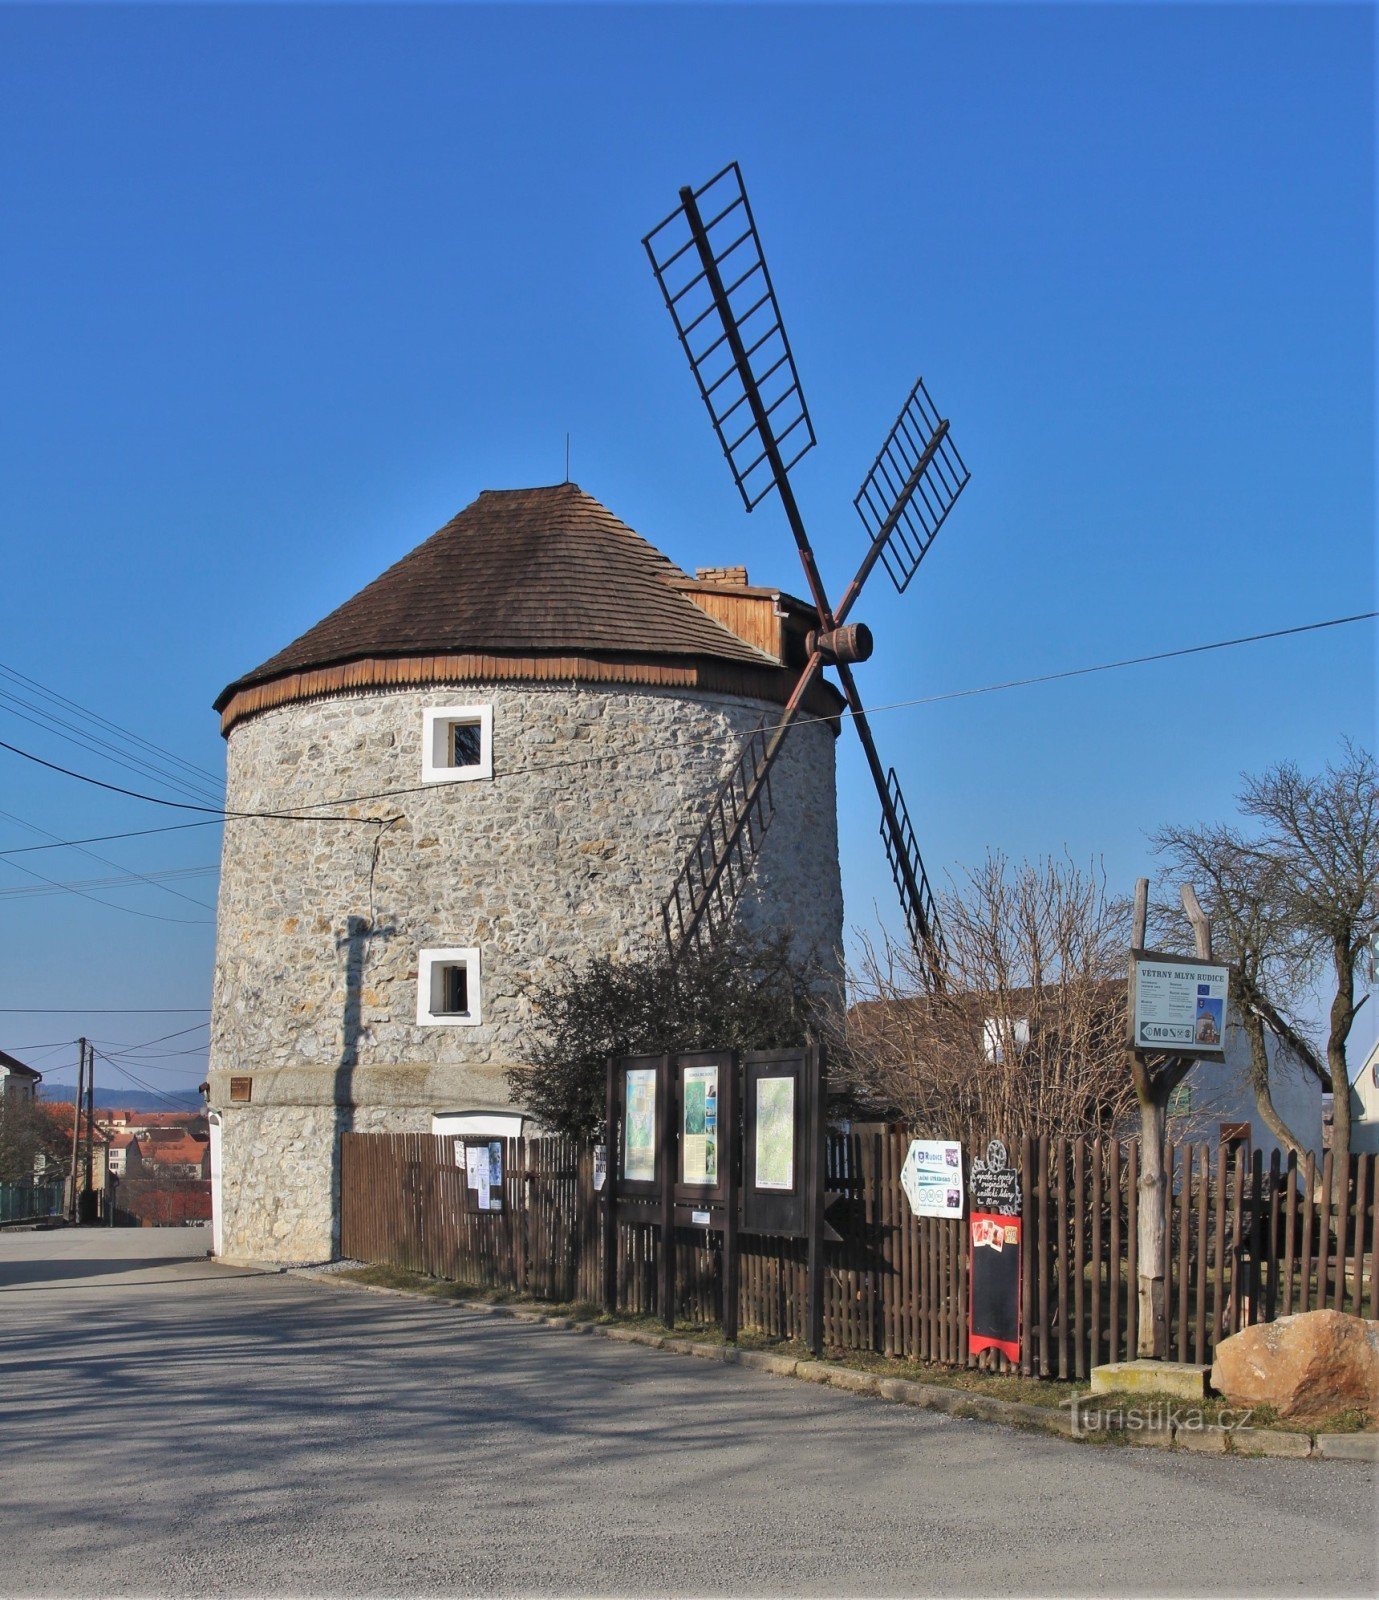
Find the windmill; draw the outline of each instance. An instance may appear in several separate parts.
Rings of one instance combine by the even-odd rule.
[[[921,379],[917,381],[853,502],[870,544],[836,610],[829,601],[788,474],[816,440],[740,170],[733,162],[698,189],[680,188],[678,207],[642,241],[747,513],[775,490],[793,534],[820,626],[807,639],[807,661],[780,717],[749,734],[710,806],[709,814],[663,906],[663,926],[673,966],[699,941],[712,938],[728,921],[746,885],[773,815],[769,776],[813,684],[826,665],[837,671],[880,803],[880,830],[912,944],[935,986],[942,985],[945,953],[938,915],[897,775],[881,763],[851,667],[872,655],[871,631],[848,620],[878,561],[903,594],[970,476]]]

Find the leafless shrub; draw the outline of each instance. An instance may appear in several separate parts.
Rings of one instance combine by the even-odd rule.
[[[1125,978],[1129,937],[1129,903],[1108,895],[1104,871],[1055,858],[1014,866],[1000,853],[989,853],[984,863],[938,898],[948,956],[941,988],[909,945],[887,937],[864,943],[859,969],[851,974],[853,1002],[832,1043],[840,1076],[856,1097],[905,1120],[917,1136],[959,1138],[968,1143],[995,1135],[1099,1133],[1119,1126],[1134,1108],[1133,1090],[1126,1066]]]

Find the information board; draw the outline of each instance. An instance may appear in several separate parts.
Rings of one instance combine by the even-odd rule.
[[[716,1064],[688,1065],[683,1068],[681,1118],[681,1179],[685,1185],[714,1187],[718,1182],[718,1148],[719,1070]]]
[[[795,1187],[795,1103],[796,1081],[793,1076],[758,1077],[755,1084],[754,1185],[761,1190],[792,1191]]]
[[[1134,1050],[1217,1058],[1224,1057],[1229,967],[1223,964],[1137,951],[1131,954],[1129,988],[1130,1044]]]
[[[654,1182],[656,1174],[657,1121],[656,1070],[652,1068],[628,1069],[625,1075],[622,1178],[630,1182]]]

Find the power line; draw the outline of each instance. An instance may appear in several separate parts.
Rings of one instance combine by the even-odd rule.
[[[81,729],[8,692],[0,690],[0,709],[30,724],[60,737],[129,771],[150,777],[183,794],[209,798],[206,785],[189,783],[152,763],[138,758],[131,760],[116,746],[107,741],[89,736]]]
[[[962,690],[947,692],[867,709],[868,714],[925,705],[1058,681],[1087,675],[1173,659],[1312,632],[1379,617],[1379,610],[1339,618],[1165,651]]]
[[[174,1109],[181,1111],[192,1110],[184,1102],[147,1083],[130,1070],[93,1047],[94,1054],[136,1085]]]
[[[134,871],[132,875],[158,887],[171,896],[181,899],[207,910],[214,910],[212,906],[178,890],[168,888],[165,883],[156,881],[157,874],[147,875]],[[57,835],[8,811],[0,810],[0,815],[20,826],[51,840],[59,840]],[[107,866],[120,868],[121,864],[88,849],[78,848],[80,853]],[[22,891],[7,891],[12,894]]]
[[[201,1014],[209,1012],[210,1006],[177,1008],[158,1007],[120,1008],[104,1008],[86,1007],[80,1008],[0,1007],[0,1014],[71,1015],[78,1016],[101,1015],[152,1015]]]
[[[184,1029],[178,1030],[138,1044],[126,1047],[118,1046],[114,1048],[114,1054],[119,1055],[136,1053],[157,1044],[181,1037],[209,1026],[209,1019]],[[107,1040],[102,1043],[112,1043]]]
[[[214,926],[213,921],[206,919],[191,919],[167,916],[123,905],[103,899],[80,888],[60,883],[18,862],[11,861],[7,864],[14,869],[34,878],[56,890],[63,890],[98,905],[149,920],[192,926]]]
[[[189,762],[144,737],[105,718],[41,683],[37,680],[4,663],[0,663],[0,675],[22,684],[42,697],[73,711],[131,742],[173,763],[195,777],[210,780],[213,785],[219,785],[219,774]]]
[[[213,814],[217,819],[245,819],[351,823],[363,825],[378,825],[389,819],[321,816],[308,816],[285,812],[245,812],[159,797],[112,784],[47,760],[1,739],[0,747],[34,763],[92,786],[125,796],[169,808]],[[316,807],[354,803],[351,798],[306,803]],[[406,794],[413,790],[397,791]]]
[[[148,874],[135,872],[125,873],[112,877],[61,882],[41,887],[0,887],[0,900],[5,900],[50,895],[58,892],[145,885],[156,888],[166,888],[166,880],[208,876],[219,871],[218,865],[164,869]],[[213,906],[189,896],[178,897],[213,911]],[[17,863],[8,863],[18,870],[26,870]]]
[[[222,819],[213,818],[202,821],[162,825],[156,827],[68,840],[56,840],[52,844],[16,847],[0,850],[0,858],[7,858],[15,855],[53,850],[63,848],[73,848],[93,843],[108,842],[200,828],[220,826]]]

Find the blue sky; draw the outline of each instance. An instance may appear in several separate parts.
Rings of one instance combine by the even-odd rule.
[[[684,566],[745,560],[755,580],[800,586],[794,550],[775,504],[744,516],[675,343],[639,242],[690,183],[741,160],[820,440],[794,478],[830,587],[840,592],[862,551],[851,499],[916,375],[923,372],[974,478],[904,599],[876,579],[861,608],[878,648],[858,679],[875,706],[1374,609],[1374,14],[1364,7],[970,7],[8,8],[0,11],[0,178],[6,198],[0,331],[8,375],[0,440],[0,524],[6,549],[1,661],[213,773],[224,768],[212,698],[488,488],[558,481],[569,431],[573,477]],[[1117,888],[1155,867],[1145,834],[1163,821],[1227,817],[1242,774],[1287,757],[1313,769],[1376,722],[1373,623],[1287,641],[876,716],[881,754],[899,768],[931,874],[940,878],[983,854],[1100,856]],[[64,893],[0,903],[0,1006],[205,1006],[210,991],[213,876],[88,892],[143,916]],[[178,817],[49,775],[0,750],[0,809],[67,838],[157,825]],[[0,1042],[59,1077],[83,1028],[112,1052],[195,1023],[195,1016],[102,1016],[0,1014]],[[845,739],[840,792],[849,923],[895,918],[864,769]],[[62,882],[215,864],[216,828],[99,846],[114,868],[63,851],[16,858]],[[197,1083],[205,1066],[196,1033],[124,1058],[158,1088]],[[114,782],[131,776],[0,709],[0,737]],[[0,849],[42,841],[0,815]],[[28,885],[7,857],[0,890]]]

